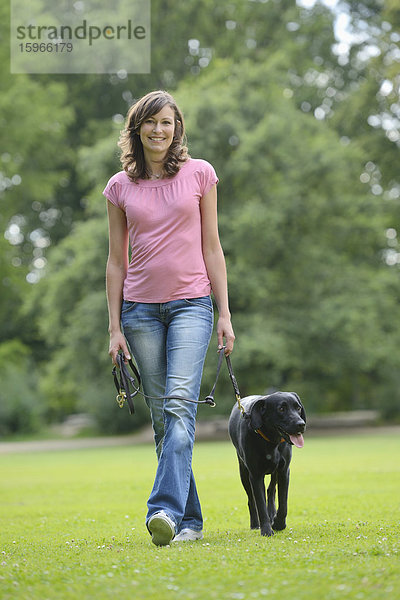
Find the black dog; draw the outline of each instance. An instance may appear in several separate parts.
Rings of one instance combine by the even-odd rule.
[[[292,445],[303,448],[304,442],[302,434],[305,430],[306,415],[300,399],[296,393],[276,392],[266,396],[248,396],[241,401],[244,410],[243,414],[236,405],[232,410],[229,422],[229,434],[236,449],[239,463],[241,480],[248,497],[248,504],[250,515],[250,528],[255,529],[260,528],[263,536],[273,536],[273,529],[282,530],[286,527],[287,505],[289,481],[289,467],[292,455]],[[268,505],[266,501],[264,478],[266,474],[271,474],[271,479],[267,493]],[[275,495],[276,483],[278,487],[278,511],[275,507]]]

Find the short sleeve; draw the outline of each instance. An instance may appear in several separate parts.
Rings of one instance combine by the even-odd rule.
[[[203,161],[202,176],[202,194],[203,196],[208,193],[215,184],[219,181],[213,166],[209,163],[207,161]]]
[[[121,186],[118,182],[114,180],[113,176],[108,182],[104,190],[103,191],[103,195],[113,204],[119,208],[123,209],[121,197]]]

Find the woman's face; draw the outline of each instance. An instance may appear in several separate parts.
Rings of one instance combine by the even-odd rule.
[[[140,138],[143,146],[145,157],[155,156],[159,159],[164,158],[173,140],[175,128],[175,114],[173,109],[167,104],[156,114],[144,120],[139,131]]]

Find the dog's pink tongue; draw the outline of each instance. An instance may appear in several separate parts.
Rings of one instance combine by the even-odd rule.
[[[296,447],[301,448],[304,446],[304,439],[302,435],[303,434],[292,434],[290,435],[289,436],[291,441]]]

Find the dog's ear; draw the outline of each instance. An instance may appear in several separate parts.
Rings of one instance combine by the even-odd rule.
[[[300,399],[300,398],[297,393],[293,392],[292,392],[293,394],[297,399],[300,404],[301,408],[301,412],[300,415],[304,422],[306,422],[306,415],[305,410]]]
[[[265,398],[261,398],[261,399],[256,401],[253,405],[250,410],[250,425],[253,430],[260,429],[263,423],[263,417],[265,410]]]

